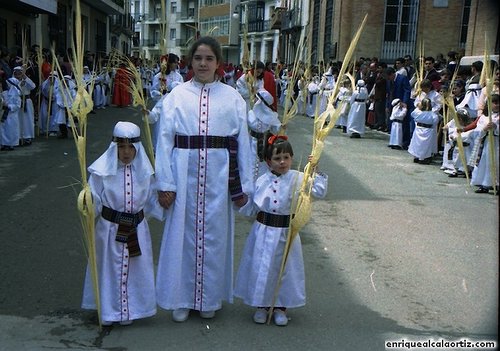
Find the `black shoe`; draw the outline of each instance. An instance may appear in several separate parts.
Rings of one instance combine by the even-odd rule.
[[[423,159],[425,160],[420,160],[419,163],[422,164],[427,164],[427,165],[431,163],[432,159],[431,157],[427,158]]]
[[[481,186],[479,186],[479,188],[475,190],[475,193],[489,193],[489,188]]]
[[[351,138],[361,138],[360,134],[358,133],[352,133],[350,137]]]
[[[414,158],[413,161],[415,163],[419,163],[419,159],[418,158]]]

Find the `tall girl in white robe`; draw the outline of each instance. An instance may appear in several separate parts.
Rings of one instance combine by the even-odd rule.
[[[236,279],[235,296],[241,298],[245,304],[255,307],[260,307],[254,316],[254,321],[262,324],[264,319],[259,320],[259,313],[265,314],[262,307],[268,307],[272,306],[288,231],[288,226],[279,227],[263,224],[259,220],[255,220],[246,241]],[[289,170],[282,174],[278,174],[270,169],[256,181],[254,198],[240,210],[244,215],[253,216],[262,213],[283,216],[289,216],[292,208],[292,200],[297,198],[304,174],[295,170]],[[292,308],[304,306],[306,299],[304,265],[300,237],[298,234],[293,241],[276,300],[275,307]],[[314,197],[321,198],[326,197],[328,176],[316,172],[311,193]],[[276,154],[288,152],[278,148]],[[269,153],[266,151],[266,158],[269,164]],[[289,156],[293,157],[293,150]],[[279,144],[277,141],[272,147]]]
[[[143,218],[137,226],[137,236],[141,255],[131,255],[128,242],[117,241],[119,225],[102,217],[104,206],[118,212],[132,214],[143,212],[147,216],[151,215],[161,221],[163,212],[159,205],[154,185],[153,169],[140,141],[134,139],[140,136],[140,128],[131,122],[118,122],[112,135],[116,141],[112,141],[107,151],[88,168],[90,174],[89,181],[97,220],[95,228],[98,276],[102,324],[108,325],[115,321],[125,325],[133,320],[153,316],[156,312],[156,304],[152,245],[147,219]],[[88,266],[83,291],[82,309],[96,309],[92,280]],[[136,151],[135,158],[126,164],[118,159],[118,143],[124,139],[132,144]]]

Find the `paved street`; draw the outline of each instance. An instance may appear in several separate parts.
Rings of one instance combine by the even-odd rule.
[[[160,310],[155,317],[137,321],[129,327],[117,326],[99,333],[94,313],[79,309],[86,261],[76,204],[80,175],[73,140],[39,137],[31,146],[0,153],[0,198],[2,211],[0,237],[3,246],[0,264],[0,350],[12,351],[33,350],[322,350],[354,351],[385,350],[385,340],[426,340],[431,339],[462,340],[498,340],[498,196],[474,193],[462,178],[449,178],[440,170],[437,162],[431,165],[414,164],[406,151],[391,150],[387,147],[388,135],[370,130],[363,139],[350,139],[335,129],[328,138],[320,164],[321,170],[329,174],[329,193],[326,199],[314,201],[313,218],[301,233],[305,260],[308,300],[306,307],[289,311],[291,319],[287,327],[256,325],[251,318],[254,311],[237,300],[232,304],[226,304],[213,320],[203,320],[194,314],[186,323],[172,323],[169,311]],[[107,148],[113,125],[120,119],[142,123],[135,109],[107,108],[89,116],[88,147],[88,165]],[[288,133],[294,146],[296,164],[304,164],[311,147],[312,120],[298,115],[289,124]],[[251,219],[237,217],[235,266],[237,266],[245,237],[251,224]],[[162,224],[152,220],[151,225],[156,262],[161,238]]]

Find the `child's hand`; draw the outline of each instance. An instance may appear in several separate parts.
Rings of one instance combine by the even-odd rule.
[[[172,204],[175,200],[176,196],[176,193],[171,191],[158,191],[158,200],[160,204],[163,208],[168,209]]]
[[[485,131],[490,130],[488,129],[493,129],[494,127],[494,123],[492,122],[488,122],[488,124],[482,129]]]
[[[243,197],[240,199],[234,201],[235,206],[239,207],[240,208],[244,206],[248,201],[248,196],[244,193],[243,192]]]

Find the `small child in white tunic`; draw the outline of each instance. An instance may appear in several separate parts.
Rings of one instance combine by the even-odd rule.
[[[392,122],[389,144],[388,146],[394,149],[402,149],[403,141],[402,143],[403,137],[403,133],[402,124],[405,117],[407,113],[407,108],[401,104],[401,99],[394,99],[391,104],[393,106],[390,118]]]
[[[426,164],[430,164],[432,160],[432,156],[436,141],[436,128],[435,128],[439,121],[439,117],[432,109],[431,101],[425,97],[421,103],[411,114],[416,124],[416,125],[408,150],[409,153],[414,156],[414,163]]]
[[[244,303],[257,308],[253,318],[254,322],[261,324],[266,322],[269,309],[273,305],[284,248],[288,232],[292,202],[297,196],[304,174],[295,170],[290,170],[293,157],[293,150],[286,136],[272,136],[267,139],[265,157],[269,170],[263,175],[257,179],[253,201],[249,201],[240,211],[247,215],[257,216],[245,244],[236,280],[235,296],[243,299]],[[286,312],[287,308],[301,307],[305,305],[305,276],[300,237],[298,236],[293,240],[277,297],[273,316],[275,324],[281,326],[287,325],[288,319]],[[322,198],[326,195],[328,177],[320,173],[315,173],[313,182],[312,193],[314,197]]]
[[[154,171],[140,141],[140,128],[131,122],[118,122],[114,128],[112,141],[107,151],[96,160],[88,169],[90,173],[89,182],[96,215],[95,238],[102,325],[109,326],[118,321],[121,325],[129,325],[133,320],[152,316],[156,314],[156,305],[153,258],[151,238],[145,215],[151,215],[161,221],[163,211],[159,205],[154,185]],[[89,267],[87,267],[83,293],[82,309],[96,309],[93,286]]]

